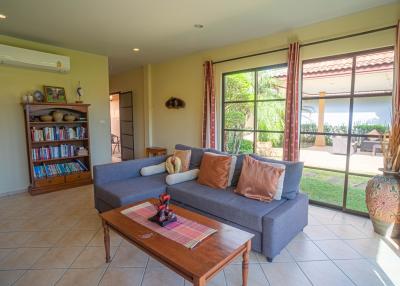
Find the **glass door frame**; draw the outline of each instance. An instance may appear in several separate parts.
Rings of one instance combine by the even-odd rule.
[[[378,97],[382,96],[383,97],[393,96],[393,90],[389,93],[359,93],[355,94],[356,62],[358,56],[371,53],[378,52],[390,51],[394,49],[394,45],[381,48],[361,51],[349,53],[306,60],[302,60],[302,65],[315,62],[320,62],[326,60],[335,60],[345,58],[352,58],[351,83],[350,94],[348,95],[325,96],[323,99],[349,99],[349,116],[347,133],[323,132],[314,132],[310,131],[304,132],[301,131],[301,124],[303,105],[303,101],[321,99],[321,96],[308,96],[304,100],[302,87],[299,94],[301,105],[300,104],[299,125],[299,129],[300,139],[303,134],[308,135],[339,136],[346,137],[347,141],[346,160],[345,169],[344,171],[320,167],[304,166],[304,168],[340,173],[345,175],[342,202],[342,206],[320,201],[310,199],[310,203],[336,209],[343,210],[341,211],[368,217],[368,213],[347,208],[347,200],[349,177],[351,175],[369,178],[373,176],[349,171],[350,163],[351,139],[355,137],[374,138],[380,138],[381,136],[374,135],[360,134],[353,133],[353,123],[354,103],[354,99],[359,98]],[[303,83],[303,71],[301,77],[301,83]],[[301,146],[301,140],[299,140],[299,151]]]
[[[240,70],[222,73],[222,85],[221,118],[221,147],[222,151],[226,151],[225,148],[225,132],[245,132],[252,133],[253,137],[253,153],[256,153],[257,134],[262,133],[267,133],[284,134],[284,130],[280,131],[274,130],[259,130],[257,122],[257,104],[264,102],[286,102],[286,96],[282,99],[258,99],[258,72],[261,71],[287,67],[288,65],[285,63],[281,64],[277,64],[266,66],[254,68]],[[254,100],[247,100],[225,101],[225,76],[229,75],[243,73],[248,72],[254,72]],[[226,104],[234,104],[236,103],[254,103],[253,115],[254,119],[253,125],[253,129],[248,129],[226,128],[225,121],[225,110]]]

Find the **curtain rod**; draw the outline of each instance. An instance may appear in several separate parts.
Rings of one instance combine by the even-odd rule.
[[[300,43],[300,47],[304,47],[319,44],[325,43],[333,41],[345,39],[353,37],[360,36],[372,33],[388,30],[393,29],[397,27],[397,25],[390,25],[392,26],[388,26],[362,32],[346,35],[317,41],[301,44]],[[256,56],[269,54],[288,50],[287,46],[286,48],[281,48],[273,50],[251,54],[223,60],[213,62],[213,64],[218,64],[230,61],[233,61]]]

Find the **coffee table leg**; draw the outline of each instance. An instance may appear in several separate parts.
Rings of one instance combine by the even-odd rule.
[[[248,275],[248,271],[249,257],[251,249],[251,240],[249,240],[246,244],[246,249],[243,253],[242,272],[242,284],[243,286],[247,286]]]
[[[205,278],[195,278],[193,282],[193,286],[205,286],[206,284]]]
[[[106,259],[106,263],[109,263],[111,259],[110,258],[110,242],[109,227],[107,223],[103,220],[102,222],[104,231],[104,241],[105,249]]]

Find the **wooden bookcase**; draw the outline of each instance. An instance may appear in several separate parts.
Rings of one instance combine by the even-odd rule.
[[[28,161],[30,180],[29,192],[34,195],[84,185],[92,183],[90,149],[89,124],[88,104],[65,104],[43,103],[36,103],[32,104],[23,104],[24,111]],[[77,118],[72,122],[63,121],[57,122],[53,121],[47,122],[40,121],[40,116],[45,115],[49,115],[55,111],[59,111],[65,114],[72,114]],[[87,150],[87,154],[77,153],[80,146]],[[45,138],[34,138],[34,131],[38,136],[41,132]],[[63,147],[64,154],[60,154]],[[37,173],[40,168],[41,174]]]

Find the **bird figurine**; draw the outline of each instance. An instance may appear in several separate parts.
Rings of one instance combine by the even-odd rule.
[[[80,81],[79,81],[77,90],[76,90],[78,98],[79,99],[75,102],[78,103],[83,103],[83,101],[81,99],[82,95],[83,97],[84,92],[82,87],[81,86]]]

